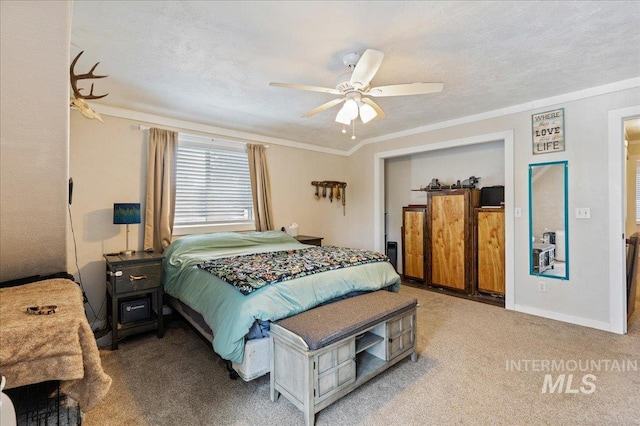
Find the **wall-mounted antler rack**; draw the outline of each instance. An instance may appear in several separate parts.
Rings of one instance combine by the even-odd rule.
[[[82,94],[83,88],[78,87],[79,80],[94,79],[99,79],[109,77],[106,75],[95,75],[94,71],[101,62],[97,62],[87,73],[79,74],[75,73],[74,68],[78,60],[85,51],[81,51],[73,60],[70,67],[70,81],[74,96],[70,98],[70,107],[79,110],[84,117],[91,119],[96,119],[101,122],[105,122],[102,118],[85,100],[91,100],[100,99],[105,97],[109,94],[97,95],[93,95],[94,83],[91,84],[89,95]]]
[[[335,181],[312,181],[310,185],[315,186],[315,193],[314,195],[316,199],[325,198],[329,198],[330,202],[334,202],[333,201],[334,196],[336,200],[341,200],[343,208],[343,215],[345,215],[346,195],[346,189],[347,183],[343,182]],[[322,187],[322,193],[320,193],[320,187]]]

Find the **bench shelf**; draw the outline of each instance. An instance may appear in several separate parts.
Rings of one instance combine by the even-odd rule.
[[[281,393],[298,408],[304,412],[306,425],[314,425],[315,414],[377,375],[403,359],[410,356],[413,361],[417,359],[415,348],[416,324],[416,310],[415,305],[408,309],[404,308],[396,313],[366,325],[366,329],[342,337],[337,341],[316,349],[310,349],[306,341],[290,330],[275,323],[271,328],[271,400],[275,401]]]

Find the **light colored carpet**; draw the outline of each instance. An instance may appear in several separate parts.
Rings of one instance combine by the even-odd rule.
[[[316,425],[458,424],[529,425],[555,424],[562,425],[640,425],[640,371],[617,371],[609,361],[640,367],[640,309],[636,308],[627,335],[619,335],[509,311],[502,308],[410,287],[404,285],[400,292],[418,298],[418,362],[404,360],[316,415]],[[208,345],[180,320],[170,322],[163,339],[157,339],[154,333],[131,337],[121,342],[117,351],[101,350],[103,366],[114,381],[108,396],[84,418],[84,425],[297,425],[305,423],[302,413],[282,396],[275,403],[269,400],[269,375],[250,382],[230,380],[224,364]],[[564,362],[570,368],[574,363],[600,362],[602,370],[544,372],[534,366],[538,362]],[[574,376],[570,390],[578,393],[542,393],[545,374],[551,374],[554,383],[562,373]],[[596,388],[591,394],[581,393],[580,387],[590,390],[582,381],[585,374],[593,374],[596,379],[585,379]],[[529,371],[509,371],[506,365],[520,360],[522,370],[529,361]]]

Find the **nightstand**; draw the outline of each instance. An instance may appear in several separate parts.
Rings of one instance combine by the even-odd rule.
[[[323,237],[319,237],[303,235],[299,235],[293,238],[304,244],[319,246],[323,245],[322,244]]]
[[[162,282],[162,263],[164,256],[161,254],[141,252],[136,252],[131,255],[111,254],[105,254],[106,266],[107,294],[107,316],[112,332],[112,350],[118,349],[118,340],[130,335],[151,330],[157,330],[158,339],[163,336],[162,312],[162,302],[163,293]]]

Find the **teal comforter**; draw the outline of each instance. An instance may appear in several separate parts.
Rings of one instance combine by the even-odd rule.
[[[223,358],[239,363],[243,360],[245,336],[256,320],[275,321],[302,312],[334,298],[356,291],[372,291],[384,288],[398,292],[400,285],[400,277],[389,262],[371,263],[319,273],[267,286],[248,295],[244,295],[231,285],[204,270],[197,268],[198,263],[212,259],[230,256],[302,248],[307,247],[281,231],[268,231],[249,233],[217,233],[186,236],[173,242],[165,252],[164,267],[164,291],[183,302],[202,315],[214,333],[213,350]]]

